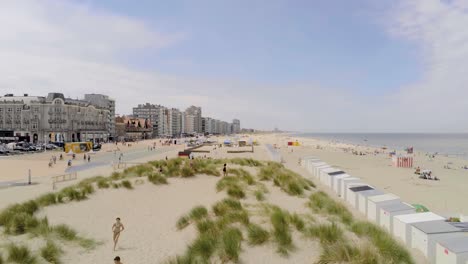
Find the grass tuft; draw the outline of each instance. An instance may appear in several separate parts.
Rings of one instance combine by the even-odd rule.
[[[248,227],[248,240],[251,245],[261,245],[268,241],[270,235],[269,232],[258,225],[254,224],[250,224]]]
[[[151,173],[153,174],[148,174],[148,181],[149,181],[156,185],[167,184],[168,184],[167,178],[164,176],[158,173]]]
[[[323,245],[324,244],[328,244],[336,242],[344,237],[344,232],[341,228],[337,227],[339,226],[335,223],[330,224],[324,224],[310,227],[307,231],[306,234],[311,237],[317,237]]]
[[[40,252],[42,257],[43,258],[50,263],[56,264],[60,264],[61,263],[60,258],[63,252],[55,243],[49,240],[45,246],[41,248]]]
[[[231,227],[222,232],[222,248],[220,256],[224,263],[225,262],[231,261],[234,262],[238,262],[241,249],[242,233],[239,229],[234,227]]]
[[[10,262],[20,264],[33,264],[37,263],[37,259],[30,250],[30,249],[25,246],[18,246],[14,244],[10,244],[7,248],[8,254],[8,262]]]
[[[132,183],[130,181],[126,180],[125,180],[121,182],[121,185],[125,188],[131,190],[129,189],[133,189]]]
[[[277,252],[282,255],[287,256],[292,249],[293,249],[293,245],[291,233],[288,221],[288,216],[287,212],[279,209],[275,209],[270,217],[273,228],[273,238],[277,245]]]

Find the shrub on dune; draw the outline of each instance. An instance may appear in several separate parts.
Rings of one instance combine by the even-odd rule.
[[[39,220],[37,226],[31,230],[30,229],[30,233],[34,236],[47,236],[51,233],[52,229],[49,225],[48,219],[49,218],[45,217]]]
[[[265,199],[264,193],[260,190],[256,190],[254,193],[257,201],[264,201]]]
[[[56,204],[57,202],[57,195],[54,193],[47,193],[37,198],[36,200],[39,205],[39,206],[44,207]]]
[[[18,246],[14,244],[10,244],[7,248],[8,254],[8,262],[10,262],[20,264],[33,264],[37,263],[37,260],[35,256],[31,253],[30,249],[25,246]]]
[[[181,172],[181,176],[184,177],[191,177],[195,176],[195,172],[190,166],[186,165],[182,167]]]
[[[202,219],[206,217],[207,217],[208,213],[207,209],[203,206],[196,206],[190,211],[189,216],[191,220],[197,221]]]
[[[99,189],[106,189],[110,187],[110,185],[108,181],[109,180],[104,179],[100,179],[99,181],[98,179],[97,185]]]
[[[288,214],[281,210],[274,210],[270,217],[273,228],[273,238],[277,244],[277,252],[282,255],[288,255],[291,250],[293,249],[293,245],[291,233],[288,221]]]
[[[353,222],[353,217],[350,211],[343,205],[329,197],[326,193],[320,191],[314,193],[310,195],[308,205],[314,212],[318,212],[322,211],[332,215],[338,216],[344,224],[349,225]]]
[[[50,263],[59,264],[61,263],[60,258],[60,257],[63,252],[55,243],[49,240],[45,246],[41,248],[40,252],[42,257],[43,258]]]
[[[178,220],[176,224],[177,229],[179,230],[183,229],[189,225],[190,223],[190,218],[186,216],[181,216]]]
[[[132,183],[130,181],[126,180],[125,180],[121,182],[122,186],[127,189],[133,189]]]
[[[217,238],[211,234],[201,234],[189,247],[187,257],[192,261],[197,261],[195,263],[212,263],[208,260],[214,255],[217,245]]]
[[[231,197],[241,199],[241,198],[245,198],[245,193],[239,185],[232,185],[227,188],[227,194]]]
[[[251,245],[260,245],[265,243],[269,238],[269,232],[258,225],[254,224],[250,224],[248,227],[248,240]]]
[[[356,263],[352,261],[358,253],[358,249],[354,247],[345,242],[341,241],[336,243],[332,243],[324,245],[322,254],[316,264],[342,263]],[[374,263],[379,263],[378,261]]]
[[[356,222],[351,225],[351,230],[359,236],[364,237],[368,237],[372,243],[378,250],[380,254],[384,259],[388,259],[393,263],[414,263],[413,259],[407,250],[399,243],[387,232],[381,228],[369,222]]]
[[[86,198],[86,195],[82,192],[78,191],[75,187],[71,186],[72,187],[67,187],[62,190],[61,192],[63,195],[64,198],[65,196],[68,200],[69,201],[78,201],[82,200]]]
[[[216,216],[223,216],[229,212],[231,211],[235,211],[242,210],[243,208],[241,203],[237,200],[229,198],[227,198],[213,205],[212,209]]]
[[[345,232],[334,223],[330,224],[324,224],[310,227],[307,231],[307,235],[311,237],[315,237],[319,239],[322,244],[326,244],[333,243],[343,238]]]
[[[221,235],[222,243],[221,259],[225,262],[229,261],[238,262],[241,248],[241,242],[243,238],[242,236],[242,232],[237,228],[232,227],[223,231]]]
[[[112,188],[117,189],[121,187],[122,186],[118,183],[112,183]]]
[[[295,226],[296,230],[300,232],[304,231],[305,226],[305,222],[304,221],[299,215],[295,213],[295,214],[290,215],[290,219],[289,217],[291,224],[293,224]]]
[[[124,176],[122,173],[117,172],[113,172],[110,177],[111,180],[119,180],[125,177]]]
[[[148,181],[156,185],[164,184],[168,184],[167,178],[164,176],[158,173],[151,173],[153,174],[148,174]]]
[[[53,227],[53,230],[58,236],[60,238],[67,241],[72,241],[76,239],[77,239],[77,232],[66,225],[62,224],[63,225],[60,225]]]
[[[13,234],[18,235],[24,234],[29,231],[35,228],[38,224],[38,220],[33,216],[26,213],[19,213],[14,215],[10,222],[5,225],[5,232],[9,234]]]

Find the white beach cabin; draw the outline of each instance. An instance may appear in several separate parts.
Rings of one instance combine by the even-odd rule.
[[[393,225],[394,217],[398,215],[403,215],[412,214],[416,212],[416,209],[412,206],[406,203],[402,202],[399,203],[383,205],[382,205],[380,209],[380,226],[384,227],[384,229],[385,229],[391,233],[393,232]]]
[[[398,215],[394,217],[393,222],[393,235],[403,241],[405,245],[411,246],[411,234],[412,236],[411,228],[411,224],[423,222],[434,221],[441,221],[445,220],[445,218],[434,213],[430,212],[421,212],[423,213],[418,213],[402,215]]]
[[[345,200],[346,200],[347,189],[350,184],[366,185],[363,183],[361,179],[356,177],[357,178],[346,178],[342,179],[340,194],[340,197]]]
[[[319,160],[315,161],[309,161],[306,166],[307,166],[307,170],[312,174],[314,174],[314,172],[315,168],[319,166],[328,165],[327,163]]]
[[[327,164],[323,164],[321,165],[315,166],[312,171],[313,171],[312,174],[314,177],[319,178],[320,172],[320,170],[326,168],[330,168],[331,166]]]
[[[340,196],[341,187],[342,179],[347,178],[351,178],[351,175],[346,174],[343,174],[333,177],[333,189],[335,193],[339,196]]]
[[[350,185],[347,189],[346,199],[347,201],[352,207],[357,209],[358,207],[359,202],[358,201],[358,193],[364,191],[374,190],[374,188],[373,187],[366,184],[358,186],[352,186]]]
[[[317,167],[317,172],[316,176],[318,180],[319,178],[320,182],[321,180],[322,171],[329,169],[337,170],[337,169],[332,167],[328,165],[322,165],[324,166]]]
[[[368,186],[367,184],[361,181],[357,181],[359,182],[347,182],[346,185],[344,193],[342,198],[347,202],[354,207],[357,205],[355,204],[357,203],[353,202],[353,198],[350,199],[349,195],[351,194],[350,189],[353,188],[357,188],[361,187]],[[356,197],[354,196],[353,196],[354,198]]]
[[[383,195],[379,195],[368,197],[367,214],[367,218],[372,221],[378,224],[380,223],[380,208],[382,205],[401,202],[400,198],[397,196],[393,194],[381,194]]]
[[[417,249],[423,253],[426,257],[430,263],[435,263],[436,243],[444,239],[459,237],[461,233],[460,229],[455,227],[447,222],[443,221],[428,221],[430,222],[413,223],[411,228],[412,232],[411,239],[411,247]]]
[[[438,264],[452,263],[455,264],[464,264],[468,263],[468,236],[461,236],[454,238],[444,239],[440,241],[436,244],[436,259],[435,263]]]
[[[352,177],[348,177],[338,178],[337,183],[336,181],[337,185],[335,186],[337,189],[337,193],[339,197],[342,197],[343,189],[344,189],[344,185],[346,181],[353,181],[351,180],[357,181],[355,180],[359,181],[362,179],[355,177],[350,176]]]
[[[332,180],[332,178],[341,174],[345,174],[345,172],[339,169],[333,168],[329,168],[321,170],[320,181],[324,183],[326,186],[331,187],[332,187],[333,178]]]
[[[361,213],[367,217],[368,199],[368,197],[380,195],[385,194],[381,191],[376,189],[372,190],[371,190],[359,192],[357,193],[358,199],[358,208],[357,208]]]
[[[313,156],[306,156],[302,158],[301,159],[301,163],[300,165],[305,168],[306,168],[309,161],[313,161],[320,160],[317,157]]]

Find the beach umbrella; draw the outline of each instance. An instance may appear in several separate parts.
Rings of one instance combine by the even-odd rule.
[[[412,204],[412,205],[416,210],[416,212],[429,212],[429,209],[424,206],[420,204]]]
[[[71,149],[70,149],[68,153],[65,155],[69,155],[72,156],[74,153]]]

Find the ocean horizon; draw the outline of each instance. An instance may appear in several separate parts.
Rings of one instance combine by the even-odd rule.
[[[437,153],[443,155],[468,159],[468,133],[295,133],[294,136],[322,139],[337,142],[353,144],[372,147],[386,147],[390,149],[403,150],[408,147],[413,147],[416,152],[418,151],[432,153]]]

